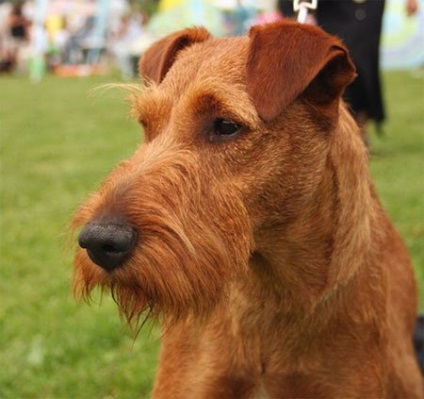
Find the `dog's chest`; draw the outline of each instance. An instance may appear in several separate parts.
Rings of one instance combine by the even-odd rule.
[[[268,392],[265,386],[265,384],[261,383],[252,397],[252,399],[271,399],[271,397]]]

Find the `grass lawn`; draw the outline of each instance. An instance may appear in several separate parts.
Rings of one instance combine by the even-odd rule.
[[[114,304],[107,296],[90,307],[74,303],[70,290],[72,251],[65,246],[68,223],[74,210],[90,191],[95,190],[102,179],[119,160],[129,156],[142,139],[138,125],[128,117],[129,106],[118,92],[95,97],[88,95],[89,90],[114,78],[63,79],[48,77],[36,86],[22,78],[1,76],[0,81],[0,213],[0,399],[41,398],[120,398],[148,397],[155,369],[160,334],[155,327],[145,328],[135,340],[120,321]],[[421,286],[420,308],[424,311],[424,81],[406,72],[392,72],[385,75],[390,119],[385,127],[386,135],[383,139],[372,136],[373,154],[371,168],[384,204],[409,247]]]

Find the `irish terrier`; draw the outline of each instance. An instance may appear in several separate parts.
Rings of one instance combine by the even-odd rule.
[[[367,155],[357,127],[340,96],[356,74],[343,43],[319,29],[290,22],[281,22],[252,28],[247,37],[215,38],[202,28],[187,29],[163,38],[151,47],[140,60],[140,72],[145,83],[133,95],[133,110],[144,130],[146,141],[129,160],[121,163],[78,211],[73,226],[82,227],[75,262],[74,288],[78,296],[87,297],[96,285],[111,291],[123,315],[132,323],[143,317],[159,318],[164,330],[159,366],[152,397],[174,399],[288,398],[337,399],[423,398],[423,382],[413,351],[412,334],[416,317],[416,287],[407,251],[379,203],[367,166]]]

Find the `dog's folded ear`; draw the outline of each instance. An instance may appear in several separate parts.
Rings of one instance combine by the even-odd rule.
[[[335,37],[331,36],[314,26],[302,25],[290,21],[284,21],[261,26],[255,26],[250,31],[250,45],[247,63],[247,90],[260,116],[266,120],[271,120],[278,116],[291,102],[301,95],[308,101],[320,107],[320,111],[330,116],[337,111],[337,101],[344,89],[356,76],[354,67],[349,57],[347,50],[340,40]]]
[[[139,62],[139,72],[142,78],[147,81],[152,81],[158,84],[162,81],[174,62],[179,51],[195,43],[202,42],[208,39],[211,35],[206,29],[199,27],[194,27],[182,30],[169,35],[156,42],[144,53]]]

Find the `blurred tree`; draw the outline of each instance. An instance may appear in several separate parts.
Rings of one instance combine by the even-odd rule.
[[[149,16],[153,14],[157,11],[159,0],[129,0],[130,6],[132,10],[147,13]]]

